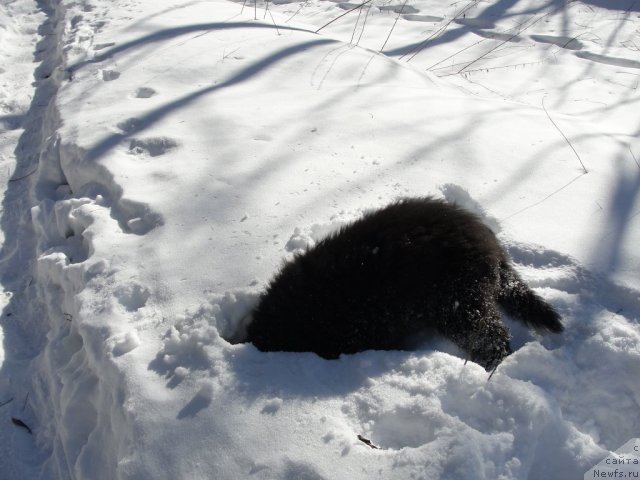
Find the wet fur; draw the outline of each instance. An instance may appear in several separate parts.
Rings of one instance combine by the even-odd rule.
[[[271,282],[252,313],[252,320],[247,329],[248,339],[261,351],[310,351],[330,360],[342,354],[374,349],[383,350],[412,348],[427,335],[439,334],[451,340],[467,353],[469,359],[492,371],[511,351],[509,331],[501,320],[500,307],[511,316],[540,331],[561,332],[563,328],[558,313],[526,285],[511,266],[506,254],[493,233],[478,217],[459,207],[431,198],[404,199],[367,214],[322,241],[284,266]]]

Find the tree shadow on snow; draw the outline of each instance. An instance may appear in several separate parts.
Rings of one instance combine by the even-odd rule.
[[[291,56],[327,44],[336,42],[330,39],[317,39],[284,48],[256,62],[241,70],[226,81],[199,89],[182,97],[150,111],[143,116],[130,119],[123,123],[122,133],[115,133],[108,136],[86,151],[86,160],[96,161],[112,149],[128,139],[152,126],[174,111],[186,106],[203,96],[248,80],[270,67],[275,63]]]
[[[103,52],[94,56],[93,58],[69,65],[66,70],[71,74],[90,64],[99,63],[105,60],[113,57],[123,52],[149,44],[196,32],[205,32],[216,30],[222,30],[246,28],[251,29],[266,29],[275,30],[276,28],[284,30],[307,32],[312,33],[304,29],[288,26],[277,26],[256,22],[211,22],[209,23],[195,24],[158,30],[133,40],[128,41],[104,50]]]

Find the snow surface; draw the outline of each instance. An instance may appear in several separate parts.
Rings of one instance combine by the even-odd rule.
[[[371,479],[575,479],[640,432],[640,278],[640,118],[638,114],[640,70],[640,2],[501,0],[490,1],[374,0],[363,6],[326,0],[258,2],[147,0],[20,0],[0,3],[0,173],[3,187],[1,272],[0,479],[87,479]],[[489,382],[482,367],[464,361],[452,346],[437,340],[416,352],[365,352],[328,362],[312,354],[258,352],[251,344],[233,343],[245,316],[282,261],[368,210],[405,195],[438,195],[479,212],[499,235],[525,279],[561,312],[567,332],[542,338],[513,323],[515,353],[506,359]]]

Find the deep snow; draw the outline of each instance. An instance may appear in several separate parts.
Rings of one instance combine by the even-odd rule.
[[[501,478],[506,479],[579,478],[598,461],[640,433],[639,224],[640,153],[638,103],[640,3],[632,1],[509,1],[446,3],[434,0],[374,1],[335,20],[357,4],[317,0],[248,4],[219,1],[22,1],[1,4],[0,173],[4,179],[1,261],[3,296],[0,389],[0,478],[311,478]],[[251,346],[227,342],[281,261],[362,213],[404,195],[439,195],[478,211],[499,235],[525,279],[561,312],[567,330],[562,336],[539,337],[513,324],[515,354],[506,359],[489,382],[481,366],[465,362],[449,344],[435,340],[417,352],[366,352],[327,362],[312,354],[261,353]],[[11,422],[21,419],[33,434]],[[369,448],[358,434],[381,448]]]

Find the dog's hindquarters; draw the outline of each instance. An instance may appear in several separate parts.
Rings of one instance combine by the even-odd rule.
[[[500,267],[500,289],[497,300],[500,305],[508,315],[541,333],[549,332],[558,333],[564,331],[560,315],[545,301],[534,292],[530,288],[507,261],[502,261]]]

